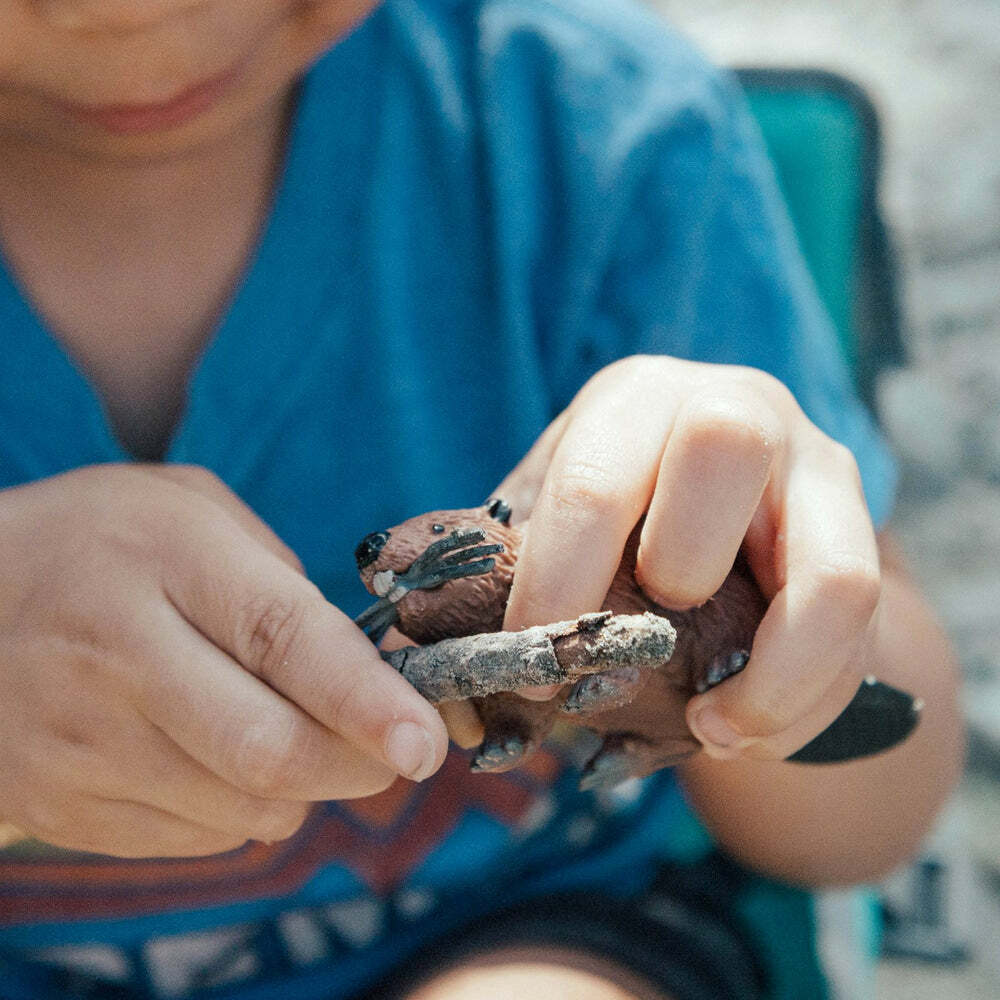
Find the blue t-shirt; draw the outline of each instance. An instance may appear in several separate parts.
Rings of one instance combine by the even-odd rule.
[[[358,538],[427,509],[470,506],[484,499],[588,376],[618,357],[643,352],[761,367],[783,380],[818,426],[853,448],[875,522],[886,519],[893,492],[893,464],[852,390],[831,329],[795,245],[757,135],[733,86],[640,7],[604,0],[389,0],[311,70],[301,86],[284,169],[268,226],[234,300],[192,376],[189,401],[166,458],[210,467],[293,547],[328,598],[353,615],[367,603],[351,557]],[[666,773],[613,794],[580,793],[564,752],[553,749],[511,774],[469,777],[464,756],[453,753],[439,775],[418,786],[403,781],[368,801],[322,804],[292,840],[198,860],[122,861],[25,845],[0,853],[0,958],[25,955],[96,972],[167,998],[229,983],[237,996],[340,997],[364,985],[430,933],[522,895],[587,884],[626,894],[643,886],[660,857],[690,849],[692,832],[676,786]],[[11,276],[0,268],[0,488],[89,464],[128,460],[93,389],[40,322]]]

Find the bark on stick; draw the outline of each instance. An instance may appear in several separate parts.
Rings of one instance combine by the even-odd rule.
[[[677,634],[667,619],[647,612],[639,615],[615,615],[602,611],[574,620],[525,629],[519,632],[495,632],[448,639],[420,647],[412,646],[381,654],[396,669],[429,701],[436,703],[512,691],[522,687],[572,682],[586,675],[628,665],[643,669],[655,668],[669,661]]]

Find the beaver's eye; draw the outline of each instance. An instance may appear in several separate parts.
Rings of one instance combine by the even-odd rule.
[[[487,512],[491,517],[504,524],[508,524],[510,520],[512,512],[511,508],[504,500],[497,498],[492,498],[486,502]]]
[[[433,524],[431,529],[433,533],[438,534],[444,533],[445,529],[446,530],[444,525],[437,523]]]

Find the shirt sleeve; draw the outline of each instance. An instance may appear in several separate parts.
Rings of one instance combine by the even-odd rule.
[[[876,526],[884,525],[892,508],[897,476],[895,463],[867,408],[857,397],[832,324],[823,307],[799,249],[758,130],[735,83],[725,75],[709,73],[682,113],[672,114],[667,128],[650,128],[636,146],[632,160],[641,163],[628,195],[628,205],[601,285],[592,331],[598,356],[611,352],[667,354],[699,361],[748,365],[770,372],[788,386],[809,418],[823,431],[852,450],[859,466],[869,509]]]

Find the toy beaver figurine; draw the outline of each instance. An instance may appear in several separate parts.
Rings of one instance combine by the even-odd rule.
[[[603,736],[603,744],[584,769],[583,787],[612,785],[675,764],[701,748],[685,722],[687,700],[740,671],[747,662],[755,631],[768,605],[741,556],[715,596],[702,606],[683,612],[665,610],[643,593],[634,576],[641,522],[632,533],[603,605],[607,612],[550,628],[548,637],[600,630],[613,615],[651,614],[669,620],[677,635],[655,660],[620,658],[600,672],[559,673],[555,680],[574,680],[549,701],[528,701],[509,691],[540,680],[518,679],[516,670],[473,701],[483,722],[485,736],[471,766],[476,771],[504,771],[516,766],[535,750],[559,719],[576,722]],[[442,642],[501,630],[523,532],[510,523],[511,509],[499,499],[478,508],[430,512],[364,538],[354,552],[363,584],[380,599],[356,620],[377,644],[390,626],[395,626],[409,639],[422,645]],[[906,693],[867,678],[844,713],[823,733],[790,759],[817,763],[862,757],[896,744],[915,727],[920,706]],[[471,674],[452,678],[455,692],[479,690],[468,651],[484,637],[467,640],[454,654],[431,656],[432,670]],[[464,694],[441,695],[437,686],[413,682],[433,701]],[[401,670],[410,653],[405,650],[382,656]]]

